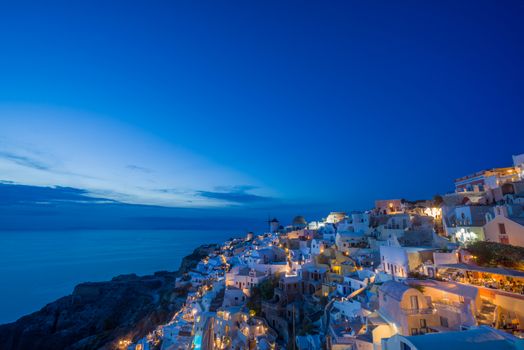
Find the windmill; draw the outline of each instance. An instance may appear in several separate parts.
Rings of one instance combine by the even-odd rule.
[[[268,226],[268,232],[272,233],[278,230],[279,226],[280,226],[279,221],[275,218],[271,219],[270,215],[268,213],[268,218],[267,222]]]

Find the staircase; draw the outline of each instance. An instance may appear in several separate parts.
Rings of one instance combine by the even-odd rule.
[[[494,326],[496,325],[497,317],[497,306],[493,304],[493,303],[486,299],[482,298],[482,303],[480,311],[478,315],[477,316],[477,321],[479,325],[483,325]]]

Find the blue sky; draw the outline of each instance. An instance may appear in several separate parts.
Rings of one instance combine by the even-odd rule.
[[[370,2],[352,1],[314,2],[157,1],[23,2],[0,3],[0,178],[5,185],[58,186],[84,191],[84,195],[127,204],[206,210],[242,215],[243,208],[252,216],[309,211],[367,209],[376,198],[425,198],[451,190],[456,177],[485,168],[511,164],[511,155],[524,152],[524,140],[517,131],[524,129],[524,37],[524,3],[517,1]],[[91,207],[108,203],[88,203]]]

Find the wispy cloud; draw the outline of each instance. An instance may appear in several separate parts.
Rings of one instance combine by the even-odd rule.
[[[186,195],[190,195],[194,193],[193,191],[189,190],[180,189],[174,188],[152,188],[154,189],[150,189],[150,191],[160,193],[167,194]]]
[[[13,162],[19,165],[39,170],[49,170],[50,166],[46,164],[29,156],[25,156],[9,152],[4,151],[0,151],[0,158],[3,158]]]
[[[157,188],[145,186],[145,181],[139,186],[120,186],[118,182],[107,181],[101,178],[84,173],[76,173],[59,168],[52,160],[55,156],[48,154],[46,159],[39,159],[40,155],[30,149],[24,148],[21,153],[8,150],[0,150],[0,159],[25,169],[21,174],[27,174],[24,181],[0,180],[0,184],[6,185],[10,184],[17,187],[8,188],[4,186],[0,192],[5,197],[0,201],[0,205],[15,204],[22,201],[38,204],[48,204],[59,201],[109,201],[127,203],[174,206],[175,207],[214,207],[227,206],[232,204],[241,205],[246,205],[265,202],[270,202],[273,198],[254,193],[260,187],[249,185],[225,186],[216,186],[209,190],[197,190],[186,187],[173,187]],[[150,168],[130,163],[122,167],[140,177],[154,172]],[[34,178],[48,178],[51,182],[45,183],[38,181],[34,183],[27,182],[28,174],[35,174]],[[77,187],[73,182],[84,183],[92,183],[89,187]],[[15,195],[16,190],[21,193]]]
[[[221,186],[215,188],[215,191],[197,191],[197,195],[205,198],[217,200],[224,201],[237,204],[251,204],[272,201],[274,198],[259,195],[248,192],[257,188],[256,186],[235,186],[229,187]]]
[[[6,161],[29,170],[35,170],[40,172],[40,174],[48,174],[51,176],[63,175],[83,179],[89,179],[93,180],[99,178],[95,176],[68,171],[60,169],[56,166],[57,160],[51,155],[36,151],[36,150],[25,147],[19,152],[0,150],[0,160],[6,160]],[[15,181],[10,181],[13,183],[18,183]],[[1,181],[6,182],[6,180],[0,180]]]
[[[92,203],[102,203],[115,202],[105,198],[92,197],[87,191],[80,189],[68,187],[51,187],[33,186],[14,184],[1,181],[0,184],[0,205],[34,204],[51,204],[61,202]]]
[[[9,115],[9,121],[0,127],[0,178],[19,184],[48,187],[57,186],[84,189],[89,196],[107,198],[123,203],[186,208],[210,208],[231,207],[231,204],[253,203],[267,201],[265,189],[249,186],[234,186],[239,183],[258,184],[257,180],[225,165],[215,163],[209,159],[129,125],[113,120],[76,111],[35,108],[31,109],[4,107],[0,103],[0,115]],[[216,187],[219,185],[231,185],[228,187]]]
[[[151,173],[154,171],[148,168],[132,164],[130,164],[126,166],[126,169],[133,170],[131,171],[136,171],[146,173]]]

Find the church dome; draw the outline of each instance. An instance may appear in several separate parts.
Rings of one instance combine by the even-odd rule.
[[[303,216],[296,216],[293,220],[292,222],[293,226],[305,226],[308,224]]]

